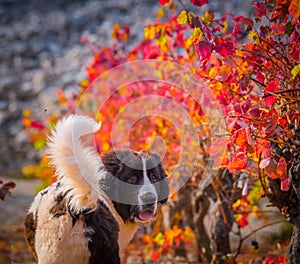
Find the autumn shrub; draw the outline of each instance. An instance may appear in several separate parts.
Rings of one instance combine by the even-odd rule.
[[[235,223],[240,229],[248,225],[248,217],[251,212],[259,212],[256,204],[263,195],[295,226],[287,256],[290,263],[295,263],[300,251],[299,231],[300,223],[300,129],[299,125],[300,113],[300,74],[300,25],[299,21],[300,9],[298,0],[266,0],[253,3],[254,17],[248,18],[227,13],[222,17],[216,17],[212,12],[190,11],[183,1],[168,0],[160,1],[161,7],[158,11],[157,21],[144,27],[144,39],[130,49],[125,45],[130,36],[130,30],[127,26],[115,25],[111,32],[116,44],[108,47],[82,39],[92,48],[93,60],[87,67],[87,78],[79,82],[80,92],[67,97],[62,90],[57,90],[57,104],[62,113],[73,114],[79,106],[102,122],[101,132],[96,135],[96,144],[99,152],[104,152],[112,149],[111,129],[118,113],[130,102],[142,96],[159,95],[182,105],[200,131],[197,155],[202,158],[187,185],[179,192],[171,197],[175,207],[167,209],[171,215],[167,225],[163,226],[163,220],[158,221],[161,225],[152,237],[146,235],[141,239],[149,245],[143,256],[149,260],[158,261],[168,257],[169,252],[176,255],[180,249],[187,250],[189,244],[198,242],[198,251],[194,254],[202,261],[221,263],[228,261],[237,261],[241,252],[241,247],[232,253],[229,244],[229,235]],[[207,118],[201,106],[190,96],[177,87],[168,84],[142,83],[128,85],[112,93],[107,104],[100,110],[90,108],[86,102],[96,94],[90,87],[99,76],[112,68],[127,62],[151,59],[162,61],[167,60],[189,68],[208,85],[221,106],[226,122],[226,131],[218,137],[226,139],[226,146],[218,145],[218,139],[212,139]],[[144,117],[133,125],[130,132],[131,136],[130,147],[137,149],[155,147],[154,139],[158,136],[164,139],[166,146],[165,166],[169,168],[176,166],[180,157],[180,134],[172,124],[163,117]],[[27,109],[22,120],[24,127],[37,150],[46,146],[46,137],[57,120],[60,116],[49,115],[48,120],[36,120]],[[48,166],[48,157],[43,155],[40,164],[26,167],[22,170],[25,175],[35,175],[42,179],[42,186],[50,184],[54,178],[54,170]],[[220,161],[213,181],[204,187],[202,175],[210,157]],[[214,236],[211,236],[203,222],[209,206],[216,204],[216,223],[214,227]],[[282,263],[286,261],[285,255],[268,256],[263,263]],[[219,242],[218,225],[226,229],[226,238]],[[207,1],[194,1],[189,2],[198,7],[205,5]],[[212,141],[217,147],[212,149]],[[182,200],[184,205],[180,206]]]

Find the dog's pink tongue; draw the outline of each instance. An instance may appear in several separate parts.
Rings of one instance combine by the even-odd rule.
[[[151,219],[152,217],[152,216],[151,212],[147,211],[140,213],[139,216],[140,220],[145,221],[147,221]]]

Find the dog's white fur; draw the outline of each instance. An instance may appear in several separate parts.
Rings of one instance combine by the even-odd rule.
[[[56,263],[60,264],[67,263],[72,263],[77,264],[88,263],[89,259],[88,240],[84,235],[83,228],[83,221],[80,219],[76,221],[75,226],[72,226],[72,220],[69,214],[63,215],[58,218],[53,218],[49,222],[49,212],[53,205],[53,199],[45,199],[42,204],[40,201],[42,197],[41,191],[36,197],[29,211],[33,213],[35,218],[37,217],[37,223],[35,237],[35,251],[36,251],[39,264],[49,264]],[[54,184],[47,189],[47,195],[54,197],[57,195]],[[36,215],[37,211],[39,215]],[[56,249],[62,249],[59,251]]]
[[[101,125],[90,118],[84,116],[72,115],[60,121],[59,121],[48,142],[49,150],[49,155],[56,170],[56,175],[62,186],[72,190],[68,192],[66,196],[67,200],[71,197],[69,205],[76,213],[85,208],[91,208],[95,210],[98,198],[104,202],[108,207],[119,225],[120,230],[119,235],[119,247],[121,251],[129,242],[132,238],[138,227],[138,223],[124,223],[122,219],[115,209],[111,201],[103,191],[99,187],[99,180],[106,176],[106,171],[102,162],[98,154],[90,147],[85,146],[82,141],[82,137],[88,134],[95,133],[99,130]],[[29,212],[33,213],[35,218],[38,217],[35,238],[35,246],[38,259],[40,264],[53,263],[53,258],[58,263],[88,263],[89,257],[88,244],[88,240],[84,235],[83,226],[83,222],[80,218],[72,228],[72,217],[68,214],[49,220],[49,211],[53,205],[53,200],[40,202],[43,195],[42,190],[35,198]],[[48,187],[48,194],[53,196],[57,195],[55,185]],[[57,248],[63,249],[58,253]]]
[[[49,139],[48,145],[49,147],[49,156],[56,170],[56,174],[59,180],[63,182],[67,186],[74,189],[69,192],[67,198],[73,196],[70,207],[77,212],[82,208],[95,208],[98,197],[103,195],[99,189],[99,179],[103,176],[99,172],[99,167],[103,165],[100,158],[91,148],[84,146],[80,138],[85,135],[97,132],[101,128],[101,123],[97,123],[92,119],[84,116],[72,115],[67,118],[59,122]]]

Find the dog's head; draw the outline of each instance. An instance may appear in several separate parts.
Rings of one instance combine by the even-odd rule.
[[[162,167],[160,157],[156,154],[144,151],[142,152],[135,152],[128,150],[116,150],[111,152],[106,153],[101,157],[107,171],[107,176],[99,183],[113,202],[116,210],[122,218],[124,222],[148,222],[155,218],[157,211],[157,205],[166,203],[169,192],[168,184],[165,172]]]

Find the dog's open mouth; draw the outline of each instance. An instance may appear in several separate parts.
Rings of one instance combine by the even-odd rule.
[[[153,212],[150,210],[146,210],[138,214],[138,218],[139,220],[144,222],[149,221],[151,220],[153,216]]]

